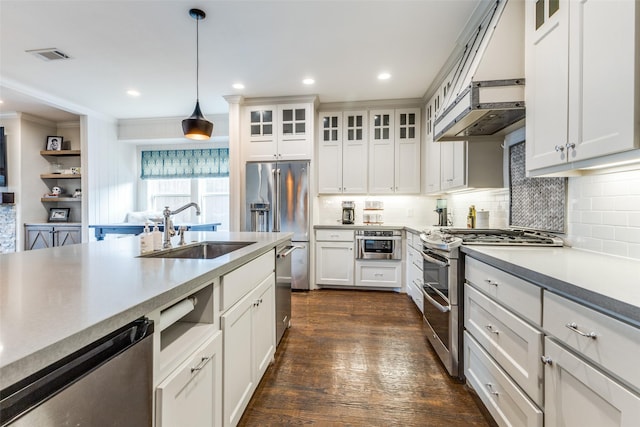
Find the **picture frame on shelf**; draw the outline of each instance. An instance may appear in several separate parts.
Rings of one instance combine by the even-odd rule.
[[[62,136],[47,136],[47,140],[46,149],[48,151],[58,151],[62,150],[63,138]]]
[[[49,222],[69,222],[70,208],[50,208],[49,213]]]

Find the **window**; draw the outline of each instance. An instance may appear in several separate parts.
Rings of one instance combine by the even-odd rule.
[[[143,190],[145,197],[145,210],[159,212],[163,210],[165,206],[175,209],[192,201],[197,202],[201,209],[200,217],[196,216],[194,209],[188,209],[174,216],[174,224],[187,223],[207,223],[216,222],[221,223],[218,230],[229,230],[229,192],[228,149],[199,149],[197,150],[168,150],[142,151],[141,175]]]

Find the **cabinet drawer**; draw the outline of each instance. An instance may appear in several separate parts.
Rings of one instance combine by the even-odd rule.
[[[275,269],[275,250],[272,250],[239,268],[230,272],[222,277],[221,285],[221,303],[220,310],[223,312],[228,309],[259,284]]]
[[[414,303],[420,311],[422,313],[424,313],[424,297],[423,297],[421,284],[415,281],[408,285],[411,289],[410,295]]]
[[[156,387],[156,427],[181,425],[200,426],[220,426],[222,419],[222,396],[221,392],[222,380],[222,332],[219,331],[200,347],[163,381]]]
[[[472,284],[510,309],[537,325],[541,325],[542,300],[541,295],[542,291],[539,287],[505,272],[469,257],[465,257],[465,275],[466,281]]]
[[[465,327],[469,332],[511,377],[529,396],[537,404],[542,406],[543,389],[542,384],[543,367],[540,361],[544,337],[542,332],[536,329],[499,305],[466,283],[464,291],[465,299],[465,316],[464,321]]]
[[[375,287],[389,287],[393,288],[401,286],[401,261],[356,261],[356,271],[355,276],[356,286]]]
[[[316,231],[316,241],[354,241],[354,230],[348,230],[326,229],[320,229]]]
[[[546,331],[568,346],[581,353],[586,357],[625,381],[640,392],[640,371],[636,357],[640,352],[640,330],[634,327],[550,292],[544,291],[544,311],[543,326]],[[579,332],[587,334],[594,333],[596,338],[582,336]]]
[[[491,358],[471,336],[468,332],[464,332],[464,357],[465,375],[468,383],[473,387],[499,426],[543,427],[543,412],[532,402],[528,398],[509,377]]]

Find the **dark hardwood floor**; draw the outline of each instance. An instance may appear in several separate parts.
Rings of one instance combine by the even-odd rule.
[[[388,292],[328,290],[319,290],[309,292],[295,292],[292,296],[292,326],[286,333],[276,353],[275,360],[263,378],[240,422],[239,426],[274,426],[297,425],[342,426],[490,426],[465,384],[450,379],[426,339],[421,316],[407,295]]]

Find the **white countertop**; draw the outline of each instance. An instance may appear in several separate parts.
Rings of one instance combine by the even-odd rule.
[[[124,325],[187,293],[207,280],[211,280],[240,266],[291,238],[292,233],[271,233],[185,232],[186,241],[250,241],[256,243],[215,259],[204,260],[194,259],[139,258],[139,236],[0,255],[0,390],[9,385]],[[172,240],[176,247],[177,236]]]
[[[461,250],[471,256],[560,294],[577,300],[640,327],[640,260],[611,256],[599,253],[565,247],[550,248],[546,247],[523,247],[467,245]]]

